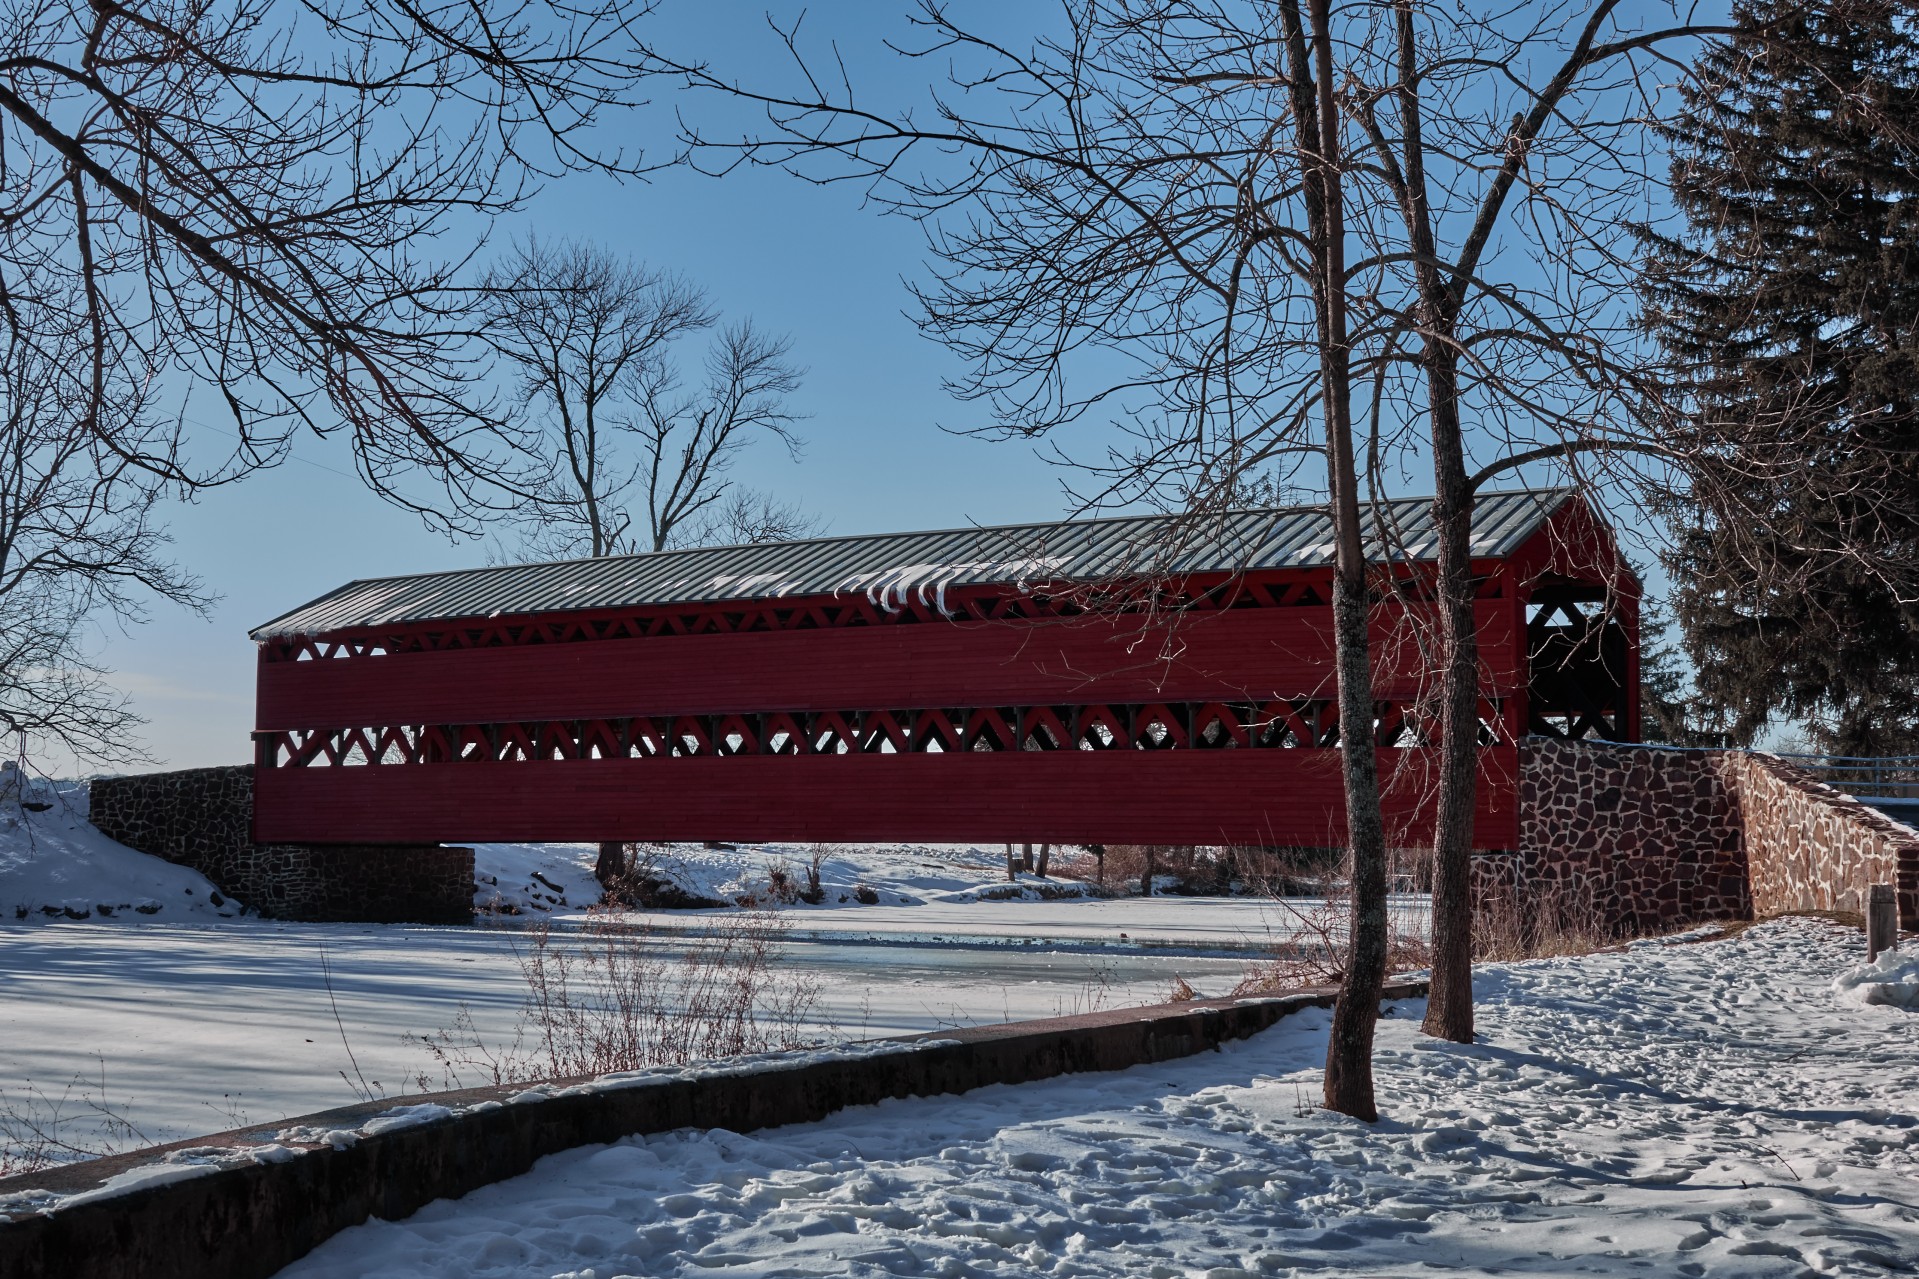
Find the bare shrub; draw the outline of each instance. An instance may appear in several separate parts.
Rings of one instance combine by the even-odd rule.
[[[1320,898],[1337,891],[1343,874],[1343,851],[1337,848],[1301,846],[1235,850],[1235,868],[1242,890],[1248,894],[1277,898],[1308,897]]]
[[[1089,968],[1087,976],[1070,1000],[1056,1004],[1058,1015],[1075,1016],[1099,1012],[1111,1006],[1118,995],[1118,972],[1110,962],[1096,962]]]
[[[1272,848],[1182,845],[1110,844],[1059,850],[1051,869],[1056,876],[1084,881],[1120,892],[1143,891],[1149,872],[1156,884],[1153,891],[1188,896],[1251,894],[1281,896],[1323,893],[1323,879],[1338,870],[1338,850],[1314,848]]]
[[[1103,888],[1105,877],[1103,869],[1106,852],[1105,846],[1067,845],[1056,851],[1051,869],[1055,878],[1081,881],[1092,888]]]
[[[670,937],[670,946],[642,922],[612,912],[593,911],[579,931],[558,931],[542,920],[529,932],[530,947],[516,955],[528,992],[512,1042],[505,1046],[484,1042],[464,1006],[452,1025],[429,1036],[408,1036],[430,1055],[449,1088],[480,1080],[501,1084],[593,1075],[807,1046],[819,1038],[808,1028],[820,994],[818,979],[778,971],[783,921],[769,911],[717,918],[712,932],[696,938]],[[434,1086],[429,1073],[415,1077],[423,1091]]]
[[[801,886],[790,863],[782,857],[769,863],[766,880],[765,900],[771,904],[789,906],[800,900]]]
[[[806,873],[806,886],[798,895],[800,900],[810,905],[818,905],[824,900],[825,892],[822,883],[822,869],[827,850],[824,845],[813,845]]]
[[[1271,898],[1291,934],[1270,957],[1250,967],[1232,993],[1236,995],[1266,994],[1315,986],[1337,985],[1344,981],[1350,913],[1348,864],[1339,863],[1321,880],[1323,895],[1310,898],[1276,895]],[[1388,910],[1387,973],[1409,972],[1429,967],[1431,960],[1430,940],[1418,924],[1408,924],[1403,915]]]
[[[1182,975],[1176,973],[1161,1002],[1170,1003],[1191,1002],[1202,997]]]
[[[1198,847],[1187,845],[1111,844],[1105,846],[1102,871],[1118,886],[1137,885],[1141,895],[1149,895],[1147,884],[1152,883],[1151,892],[1160,892],[1166,887],[1159,882],[1164,876],[1172,879],[1171,891],[1184,895],[1207,892],[1213,879],[1209,858],[1203,858]]]
[[[147,1144],[147,1137],[129,1118],[126,1106],[110,1101],[102,1059],[97,1080],[76,1074],[57,1095],[45,1092],[28,1081],[15,1091],[0,1091],[0,1178],[37,1172],[66,1163],[118,1153],[133,1146]]]
[[[728,906],[732,903],[690,892],[674,879],[665,846],[656,842],[628,842],[619,844],[602,844],[600,863],[595,873],[603,887],[601,906],[610,909],[708,909]]]

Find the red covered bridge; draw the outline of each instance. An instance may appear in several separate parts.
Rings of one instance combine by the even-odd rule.
[[[259,628],[254,836],[260,841],[335,844],[546,839],[1029,840],[1328,846],[1344,839],[1330,609],[1331,528],[1323,507],[1238,512],[1182,531],[1157,516],[814,540],[355,581]],[[1637,585],[1604,526],[1575,494],[1553,489],[1482,496],[1474,529],[1484,760],[1476,842],[1491,849],[1516,843],[1515,742],[1526,733],[1633,740],[1637,734]],[[1375,627],[1376,741],[1397,837],[1416,842],[1429,819],[1422,689],[1430,687],[1430,502],[1409,498],[1384,505]]]

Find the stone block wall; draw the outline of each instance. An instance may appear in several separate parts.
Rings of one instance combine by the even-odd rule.
[[[372,845],[254,845],[252,873],[253,896],[240,895],[241,902],[272,918],[309,921],[401,922],[466,924],[472,921],[475,878],[473,849],[460,846]]]
[[[1738,799],[1746,840],[1753,908],[1762,915],[1791,910],[1865,911],[1870,884],[1895,884],[1901,928],[1919,930],[1919,833],[1779,759],[1756,753],[1724,752],[1718,762]]]
[[[474,885],[474,858],[472,849],[431,845],[259,845],[252,841],[252,766],[229,766],[94,780],[90,787],[89,812],[94,825],[111,838],[137,850],[195,869],[241,904],[269,918],[309,922],[391,922],[470,923]]]
[[[1744,837],[1733,793],[1709,756],[1695,752],[1607,746],[1540,738],[1523,743],[1520,750],[1520,847],[1499,867],[1491,855],[1478,858],[1481,882],[1496,874],[1538,908],[1577,912],[1618,935],[1710,920],[1747,917],[1751,911]]]
[[[253,904],[239,886],[252,872],[252,766],[243,765],[192,769],[94,780],[89,787],[89,819],[106,836],[139,851],[193,868],[248,905]]]
[[[1870,883],[1897,884],[1902,928],[1919,928],[1919,835],[1774,757],[1746,751],[1704,751],[1540,739],[1523,742],[1520,752],[1520,847],[1514,852],[1474,856],[1474,893],[1483,900],[1514,898],[1529,916],[1552,910],[1578,912],[1615,936],[1804,909],[1862,910]]]

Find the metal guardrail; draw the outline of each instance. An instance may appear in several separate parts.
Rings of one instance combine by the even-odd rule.
[[[1891,757],[1847,757],[1780,753],[1779,757],[1792,762],[1827,784],[1861,799],[1883,799],[1919,801],[1919,756]]]
[[[1873,757],[1854,757],[1769,751],[1762,752],[1793,763],[1820,781],[1860,799],[1919,803],[1919,756]],[[1703,752],[1729,749],[1715,746],[1697,747],[1654,742],[1625,743],[1597,740],[1593,744],[1666,751]]]

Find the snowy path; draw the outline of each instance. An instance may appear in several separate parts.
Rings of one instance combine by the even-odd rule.
[[[1709,945],[1638,946],[1624,953],[1487,970],[1480,979],[1482,1043],[1459,1047],[1420,1038],[1410,1005],[1380,1026],[1381,1121],[1373,1128],[1308,1109],[1324,1044],[1324,1014],[1308,1014],[1225,1052],[1136,1070],[857,1109],[820,1123],[747,1135],[687,1131],[555,1155],[529,1174],[395,1222],[349,1230],[283,1273],[286,1279],[437,1276],[892,1275],[1162,1276],[1488,1274],[1706,1276],[1882,1275],[1919,1269],[1919,1015],[1840,1003],[1826,983],[1858,958],[1859,934],[1790,920]]]

